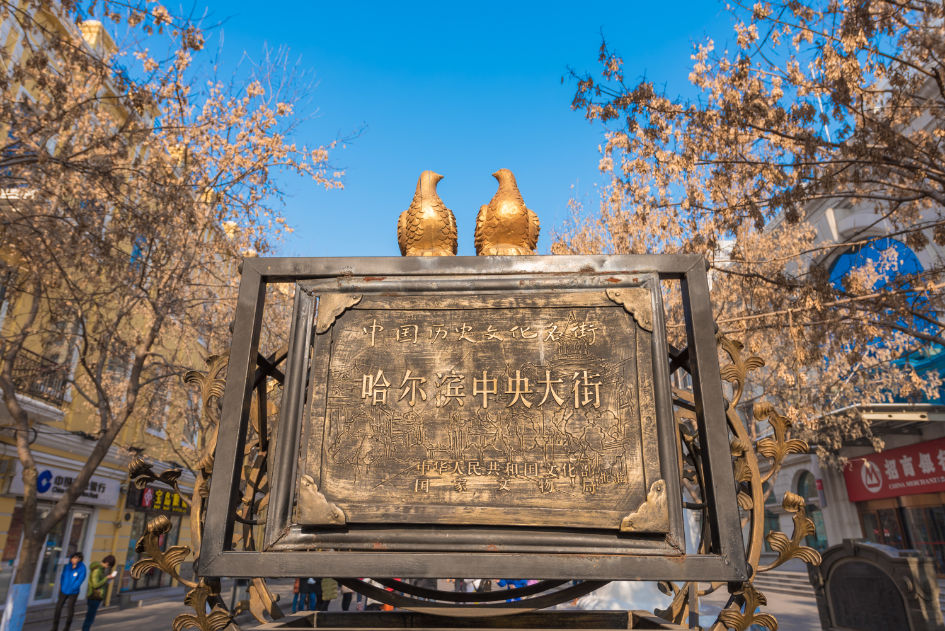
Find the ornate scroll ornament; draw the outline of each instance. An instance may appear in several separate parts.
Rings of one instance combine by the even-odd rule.
[[[132,578],[139,579],[147,572],[155,569],[165,572],[172,578],[192,589],[197,587],[197,583],[188,580],[181,577],[179,571],[180,564],[191,554],[191,548],[180,545],[173,546],[165,550],[161,550],[159,543],[161,536],[170,532],[172,525],[168,516],[161,515],[150,521],[146,527],[146,534],[137,542],[135,550],[139,553],[145,553],[150,556],[137,561],[131,568]]]
[[[749,581],[734,593],[744,599],[744,613],[736,608],[728,608],[720,612],[718,620],[727,628],[736,629],[740,631],[748,629],[755,625],[776,631],[779,625],[773,615],[766,613],[758,613],[759,608],[767,605],[766,597],[760,592],[756,590]]]
[[[738,504],[746,532],[746,552],[749,566],[756,569],[747,582],[728,586],[733,597],[710,629],[716,631],[727,629],[746,631],[750,628],[778,629],[778,622],[771,614],[760,611],[767,603],[765,596],[753,586],[754,576],[778,567],[787,561],[796,558],[817,566],[822,559],[817,551],[802,544],[804,538],[814,532],[814,523],[807,517],[804,498],[792,493],[786,493],[782,503],[785,510],[793,515],[793,531],[790,537],[780,532],[764,533],[764,501],[763,484],[777,476],[786,455],[793,453],[807,453],[807,442],[789,437],[791,423],[768,402],[755,404],[751,419],[742,419],[736,410],[744,391],[749,373],[763,366],[763,360],[755,356],[742,357],[743,345],[736,341],[720,336],[717,343],[731,362],[721,368],[721,376],[731,385],[732,395],[728,400],[727,416]],[[698,458],[701,448],[696,427],[692,392],[674,388],[674,402],[680,435],[683,481],[689,506],[705,511],[703,480]],[[659,589],[674,597],[668,608],[654,612],[675,624],[685,624],[696,604],[690,601],[691,596],[702,597],[727,584],[721,583],[702,584],[662,582]],[[747,428],[753,423],[767,422],[772,434],[755,442]],[[760,556],[765,539],[779,555],[772,563],[760,566]],[[707,531],[703,528],[698,553],[708,551]],[[767,473],[761,474],[758,461],[766,459]]]
[[[303,475],[300,481],[300,492],[298,501],[299,523],[307,525],[344,525],[346,521],[344,512],[332,502],[328,501],[318,489],[314,479],[308,475]]]
[[[619,529],[624,532],[667,532],[669,528],[669,518],[667,502],[665,481],[660,479],[653,482],[648,493],[645,501],[638,510],[623,518]]]
[[[179,614],[173,621],[173,631],[203,631],[240,630],[233,616],[248,610],[260,624],[283,617],[277,598],[269,589],[264,578],[253,578],[248,589],[249,599],[241,601],[231,611],[222,595],[219,578],[199,577],[192,580],[181,577],[179,566],[189,558],[196,563],[202,535],[209,483],[213,470],[220,416],[219,404],[223,394],[227,355],[215,355],[207,359],[208,371],[191,371],[185,375],[185,381],[199,387],[203,401],[202,416],[206,439],[197,457],[194,489],[189,501],[191,517],[191,538],[194,549],[179,544],[162,551],[159,540],[172,528],[168,517],[160,516],[148,523],[145,534],[137,541],[136,551],[145,556],[134,564],[130,573],[137,579],[150,570],[163,571],[190,589],[183,601],[195,612]],[[231,544],[234,549],[255,550],[258,526],[264,524],[269,491],[267,473],[268,469],[269,437],[275,428],[276,408],[270,403],[280,392],[282,375],[279,366],[287,356],[284,349],[268,357],[259,357],[250,415],[250,432],[244,448],[246,464],[242,469],[241,485],[243,493],[234,507],[233,518],[237,524]],[[174,468],[157,475],[151,465],[136,457],[129,466],[131,480],[139,489],[150,483],[165,484],[180,492],[178,484],[182,471]]]
[[[185,597],[184,604],[193,608],[196,614],[181,614],[176,617],[172,624],[173,631],[185,631],[191,629],[195,629],[199,631],[219,631],[227,627],[231,621],[231,617],[228,611],[218,603],[208,607],[208,603],[212,598],[213,594],[207,586],[203,585],[191,590]]]
[[[163,483],[164,485],[172,487],[183,499],[186,495],[181,493],[178,484],[179,479],[182,473],[181,469],[169,469],[159,474],[154,471],[153,467],[139,456],[135,456],[129,465],[130,478],[137,489],[144,489],[149,483],[156,482]]]
[[[626,311],[631,315],[640,327],[650,332],[653,332],[652,313],[652,301],[650,293],[646,288],[635,288],[611,289],[606,290],[606,294],[610,300],[623,306]]]
[[[316,326],[315,330],[317,334],[323,334],[329,330],[337,318],[349,308],[360,302],[362,298],[362,294],[342,293],[332,293],[319,296],[317,309]]]
[[[778,552],[778,558],[772,563],[757,569],[762,572],[772,569],[792,559],[797,558],[811,565],[818,565],[821,561],[819,552],[801,544],[804,538],[816,532],[814,522],[806,514],[805,500],[800,496],[790,492],[786,492],[782,502],[782,507],[789,513],[793,514],[793,533],[789,539],[784,533],[773,531],[767,534],[766,540],[772,549]]]

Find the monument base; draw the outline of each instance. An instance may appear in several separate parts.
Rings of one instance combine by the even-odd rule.
[[[406,611],[378,612],[318,612],[291,616],[255,628],[261,631],[317,628],[328,631],[370,631],[388,629],[413,629],[425,631],[449,631],[454,629],[493,630],[529,629],[534,631],[576,629],[600,631],[611,631],[636,629],[688,631],[689,627],[669,623],[647,611],[540,611],[511,615],[503,614],[504,609],[496,608],[496,615],[481,617],[485,612],[481,609],[476,610],[477,617],[463,617],[454,615],[442,616]]]

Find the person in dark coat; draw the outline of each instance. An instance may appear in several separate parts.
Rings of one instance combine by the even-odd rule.
[[[321,600],[321,578],[306,578],[300,579],[300,585],[299,589],[300,597],[300,609],[311,611],[315,611],[317,607],[317,603]]]
[[[60,591],[54,613],[52,631],[59,631],[59,622],[63,607],[67,605],[67,612],[64,630],[68,631],[73,620],[75,605],[80,589],[86,577],[86,568],[82,561],[84,555],[80,552],[76,552],[71,555],[68,563],[64,566],[61,574],[59,587]]]

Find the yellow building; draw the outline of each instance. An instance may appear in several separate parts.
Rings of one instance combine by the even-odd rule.
[[[138,453],[154,463],[156,471],[167,469],[181,446],[170,444],[162,421],[173,402],[167,390],[150,397],[150,404],[127,423],[68,516],[48,534],[35,573],[29,599],[30,606],[55,602],[61,569],[73,552],[82,551],[87,564],[112,553],[117,559],[118,576],[107,598],[114,601],[115,593],[169,586],[168,577],[155,573],[134,581],[129,570],[138,557],[133,548],[149,519],[162,514],[170,517],[173,528],[166,536],[166,545],[190,543],[189,521],[181,497],[158,484],[139,490],[128,482],[127,464]],[[96,442],[91,436],[97,427],[87,408],[80,407],[70,382],[77,369],[75,352],[69,341],[75,329],[63,322],[61,339],[30,339],[12,368],[20,405],[27,411],[31,425],[30,445],[38,468],[37,491],[41,509],[58,499],[87,460]],[[23,523],[21,508],[23,493],[22,468],[16,454],[11,419],[4,405],[0,405],[0,605],[6,601],[20,552]],[[114,43],[100,23],[91,19],[77,26],[67,19],[46,14],[41,18],[64,33],[69,33],[96,51],[114,51]],[[17,24],[7,20],[0,24],[1,63],[10,64],[24,54],[24,34]],[[7,302],[4,284],[15,271],[15,261],[0,262],[0,330],[10,326],[28,305]],[[0,207],[13,196],[28,194],[28,189],[0,190]],[[182,491],[190,495],[194,477],[186,471],[181,480]],[[198,403],[195,398],[175,404],[175,409],[194,411]],[[194,424],[186,442],[195,445],[197,428]],[[167,400],[162,409],[154,410],[155,401]],[[108,366],[120,373],[126,366]],[[85,588],[81,589],[80,600],[85,598]],[[9,72],[9,65],[0,71]]]
[[[40,605],[54,602],[59,574],[68,557],[75,551],[82,551],[87,563],[112,553],[116,557],[119,576],[111,590],[110,599],[118,591],[135,591],[169,586],[168,578],[157,571],[135,581],[129,573],[138,556],[133,549],[148,520],[164,513],[170,518],[173,528],[166,536],[166,545],[189,544],[190,533],[185,504],[177,494],[158,484],[139,489],[128,483],[127,465],[134,454],[131,450],[114,445],[91,480],[89,486],[64,520],[48,534],[33,582],[30,605]],[[49,404],[31,397],[25,389],[19,401],[30,410],[35,436],[32,447],[39,474],[37,489],[41,506],[58,499],[91,452],[96,442],[79,433],[65,429],[70,423],[49,419]],[[5,533],[0,570],[0,594],[5,599],[16,566],[23,523],[20,508],[23,493],[22,470],[9,436],[0,436],[0,465],[5,473],[0,485],[5,491],[0,498],[0,533]],[[193,477],[185,474],[181,489],[188,494],[192,491]],[[58,416],[62,419],[68,413],[60,410]],[[157,463],[156,471],[168,466]]]

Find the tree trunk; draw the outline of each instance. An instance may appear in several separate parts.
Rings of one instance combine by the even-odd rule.
[[[23,540],[13,581],[7,596],[6,604],[0,624],[0,631],[22,631],[24,624],[32,583],[39,557],[45,538],[45,533],[39,533],[35,528],[27,527],[23,533]]]

